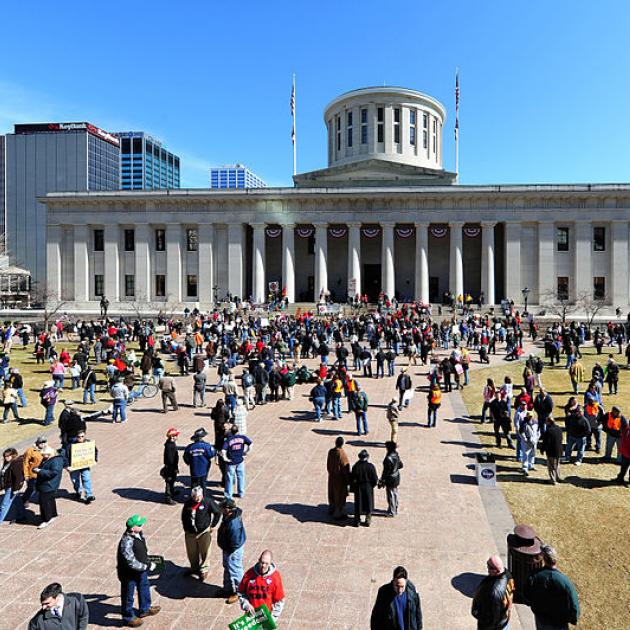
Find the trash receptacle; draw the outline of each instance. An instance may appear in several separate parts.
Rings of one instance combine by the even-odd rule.
[[[494,456],[488,453],[477,453],[476,456],[475,473],[478,485],[488,487],[496,487],[496,462]]]
[[[517,525],[514,529],[514,533],[507,535],[508,569],[514,580],[515,589],[514,598],[515,603],[528,603],[523,594],[523,590],[530,576],[543,566],[541,547],[543,543],[532,528],[526,525]]]

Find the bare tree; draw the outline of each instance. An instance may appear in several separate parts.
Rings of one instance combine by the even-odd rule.
[[[597,299],[591,291],[582,291],[576,295],[576,305],[580,311],[584,311],[587,318],[588,328],[590,329],[596,316],[605,306],[609,298],[605,295]]]
[[[128,303],[130,308],[134,314],[136,319],[142,319],[143,313],[145,314],[150,312],[150,304],[145,293],[137,293],[133,300]]]
[[[173,298],[172,294],[167,295],[167,300],[160,309],[158,315],[162,317],[167,320],[173,319],[176,313],[183,313],[183,307],[181,301],[177,300]]]
[[[540,295],[540,304],[548,311],[552,314],[560,318],[563,324],[565,323],[568,316],[572,314],[577,310],[578,306],[575,301],[570,301],[568,296],[562,295],[553,290],[547,290]]]
[[[32,301],[35,307],[41,308],[43,312],[44,325],[45,331],[49,331],[49,325],[52,318],[63,309],[68,302],[62,298],[58,292],[52,290],[44,283],[37,283],[32,294]]]

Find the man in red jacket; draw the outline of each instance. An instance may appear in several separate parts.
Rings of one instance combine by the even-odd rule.
[[[244,574],[239,587],[239,596],[242,609],[251,614],[265,603],[275,621],[279,618],[283,608],[285,596],[283,586],[282,579],[273,562],[272,551],[264,550],[257,563]]]
[[[629,487],[630,483],[630,479],[626,482],[625,477],[630,467],[630,423],[624,417],[621,424],[620,452],[621,458],[621,465],[619,475],[614,479],[619,483]]]

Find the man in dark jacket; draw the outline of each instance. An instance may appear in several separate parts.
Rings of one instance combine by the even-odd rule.
[[[473,617],[477,620],[477,630],[503,630],[508,627],[513,598],[514,582],[508,571],[504,567],[502,560],[499,556],[494,555],[488,559],[487,564],[488,576],[483,579],[478,587],[473,599],[471,612]]]
[[[537,628],[543,628],[551,630],[569,630],[569,623],[575,625],[580,615],[580,609],[578,596],[574,586],[567,576],[557,569],[557,556],[555,550],[548,546],[543,546],[542,551],[544,563],[544,567],[529,578],[524,590],[524,596],[529,602],[535,617]]]
[[[178,473],[179,455],[176,442],[180,432],[172,426],[166,431],[166,440],[164,444],[163,463],[163,467],[161,471],[161,475],[165,481],[165,502],[169,505],[176,505],[173,498],[176,494],[175,485]]]
[[[509,448],[513,449],[513,443],[510,435],[511,425],[511,421],[508,410],[507,400],[502,396],[500,391],[497,391],[494,398],[489,405],[490,415],[493,421],[494,433],[497,447],[501,448],[501,432],[506,440]]]
[[[412,384],[411,377],[406,373],[408,368],[402,367],[396,382],[396,388],[399,394],[399,402],[398,409],[401,410],[403,409],[403,401],[406,408],[409,404],[409,400],[406,396],[407,391],[412,388]]]
[[[197,574],[202,582],[206,579],[209,567],[209,551],[211,542],[212,532],[221,518],[221,510],[215,501],[210,497],[204,498],[203,490],[199,487],[192,488],[190,499],[184,504],[181,517],[185,535],[185,542],[186,550],[191,569],[191,574]]]
[[[407,572],[404,567],[400,566],[394,569],[392,581],[380,587],[377,596],[371,615],[371,630],[422,630],[423,626],[421,604],[419,595],[413,583],[409,581]]]
[[[202,487],[205,493],[207,485],[207,478],[210,468],[212,460],[216,456],[216,451],[214,447],[202,439],[208,435],[204,428],[198,428],[191,437],[192,443],[187,446],[184,452],[183,458],[185,463],[190,466],[191,487],[199,486]]]
[[[223,577],[224,593],[226,597],[226,603],[231,604],[238,601],[238,589],[244,573],[243,564],[243,554],[246,537],[245,529],[242,520],[242,510],[236,507],[236,503],[232,499],[224,500],[222,509],[223,513],[223,519],[219,528],[217,539],[218,546],[222,549],[224,573]]]
[[[538,418],[538,424],[542,433],[546,430],[546,419],[552,414],[554,405],[552,397],[547,393],[546,389],[541,387],[539,392],[534,399],[533,406]]]
[[[547,427],[545,432],[542,436],[542,446],[541,451],[546,454],[548,471],[551,482],[554,485],[562,480],[559,475],[559,462],[563,452],[563,438],[562,429],[558,426],[552,416],[548,416],[546,422]]]
[[[32,469],[37,475],[35,487],[39,495],[40,513],[42,521],[37,528],[42,529],[48,526],[58,516],[56,506],[56,493],[59,487],[61,481],[64,465],[64,458],[60,455],[51,446],[46,446],[42,451],[42,462],[39,467]]]
[[[359,460],[353,467],[351,473],[351,483],[354,493],[354,526],[358,527],[361,521],[361,515],[366,515],[365,526],[369,527],[371,523],[371,516],[374,509],[374,489],[378,483],[378,476],[374,465],[368,461],[370,455],[364,448],[359,454]]]
[[[70,443],[74,442],[77,434],[82,431],[86,432],[86,423],[74,406],[74,401],[70,400],[63,400],[64,408],[59,417],[58,424],[60,432],[60,438],[62,447],[66,447]]]
[[[379,488],[385,487],[388,505],[387,515],[393,517],[397,515],[399,502],[398,492],[398,488],[400,484],[400,470],[404,465],[397,451],[397,446],[395,442],[387,441],[385,444],[387,452],[386,456],[383,461],[383,471],[378,484]]]
[[[140,627],[143,623],[142,618],[157,615],[162,607],[151,605],[151,596],[148,575],[149,571],[155,569],[155,565],[149,560],[147,547],[142,528],[147,519],[136,514],[126,520],[126,529],[119,543],[117,553],[117,573],[121,586],[121,613],[124,624],[129,627]],[[137,617],[134,612],[135,590],[138,589],[139,611]]]
[[[25,520],[25,512],[22,498],[18,493],[22,487],[25,481],[24,472],[24,457],[19,457],[16,449],[12,448],[4,449],[3,456],[3,460],[0,466],[0,486],[4,491],[0,505],[0,525],[4,521],[14,503],[16,507],[17,516],[16,520],[21,522]]]
[[[40,595],[41,610],[30,620],[28,630],[87,630],[89,621],[89,609],[82,595],[78,593],[64,593],[60,584],[56,583],[51,583],[43,589]]]
[[[590,435],[590,425],[583,413],[582,408],[578,406],[576,411],[568,414],[565,420],[565,424],[567,435],[567,442],[564,455],[566,460],[570,460],[573,449],[577,449],[577,457],[574,465],[578,466],[581,465],[584,455],[587,437]]]

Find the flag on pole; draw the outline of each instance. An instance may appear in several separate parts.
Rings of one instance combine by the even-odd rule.
[[[292,143],[295,144],[295,80],[293,80],[290,101],[290,107],[292,118],[292,133],[291,135],[292,139]]]
[[[456,72],[455,91],[455,127],[454,131],[455,135],[455,140],[458,140],[459,120],[459,100],[460,96],[459,81],[459,71],[457,68]]]

